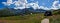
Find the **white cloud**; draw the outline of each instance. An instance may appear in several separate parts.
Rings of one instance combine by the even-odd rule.
[[[54,7],[58,6],[59,1],[54,1],[52,6]]]
[[[24,9],[26,7],[16,7],[13,9]]]
[[[5,2],[1,2],[5,5],[7,5],[7,3]]]
[[[32,7],[35,9],[38,9],[39,7],[38,2],[37,2],[35,3],[34,3]]]
[[[27,0],[17,0],[20,2],[24,3],[28,3]]]
[[[7,0],[7,4],[9,5],[12,4],[12,0]]]
[[[6,5],[10,6],[11,4],[15,4],[16,7],[14,7],[15,9],[17,8],[17,9],[20,9],[21,8],[22,9],[22,8],[27,8],[30,7],[30,6],[33,7],[33,9],[36,9],[39,8],[38,1],[34,3],[29,3],[27,2],[27,0],[18,0],[18,1],[14,1],[13,3],[12,0],[7,0],[7,2],[3,2]],[[27,3],[28,3],[28,4]]]
[[[12,0],[7,0],[7,2],[1,2],[5,5],[11,6],[10,5],[12,4]]]
[[[52,6],[51,9],[55,10],[59,9],[59,1],[54,1]]]
[[[60,6],[59,1],[54,1],[51,8],[43,7],[45,6],[40,6],[40,9],[49,10],[54,9],[52,10],[56,10],[60,9]]]
[[[28,8],[29,5],[26,3],[28,3],[27,0],[19,0],[15,2],[14,2],[16,6],[15,9],[23,9]]]
[[[39,9],[44,9],[44,6],[40,6]]]
[[[58,5],[59,7],[60,10],[60,4]]]
[[[41,5],[39,9],[48,10],[52,10],[50,8],[42,6]]]
[[[40,6],[38,5],[38,1],[33,3],[34,2],[28,3],[27,0],[20,0],[12,2],[12,0],[7,0],[7,2],[1,2],[5,5],[6,5],[10,6],[12,4],[13,4],[17,7],[14,7],[14,9],[23,9],[33,7],[33,9],[41,9],[48,10],[52,10],[50,9],[56,10],[60,8],[60,4],[59,3],[58,5],[59,1],[54,1],[52,7],[50,8],[42,6]]]
[[[60,4],[59,5],[60,7]]]
[[[60,3],[58,6],[60,7]]]
[[[7,2],[1,2],[5,5],[10,6],[12,4],[12,0],[7,0]]]
[[[32,7],[35,3],[28,3],[27,5],[26,3],[26,8],[28,8]]]
[[[33,7],[33,9],[36,9],[34,10],[39,9],[38,1],[34,3],[32,2],[33,3],[28,3],[28,6]]]
[[[20,2],[16,1],[15,0],[15,5],[18,6],[20,5]]]
[[[27,1],[28,0],[17,0],[19,1],[15,2],[16,7],[14,8],[21,9],[25,9],[27,4],[26,5]]]
[[[25,7],[26,2],[27,4],[27,0],[20,0],[12,2],[14,0],[7,0],[7,2],[1,2],[5,5],[10,6],[11,4],[14,4],[16,7],[13,8],[17,9],[15,8],[20,9],[21,8],[22,9],[26,8]],[[13,6],[14,5],[12,5],[12,6]]]
[[[33,2],[26,4],[27,2],[27,0],[20,0],[12,2],[12,0],[8,0],[7,2],[2,2],[6,5],[16,4],[14,5],[17,6],[13,8],[16,9],[22,9],[32,7],[34,9],[40,9],[40,8],[45,10],[47,9],[43,6],[40,6],[39,8],[38,1],[34,3]]]
[[[59,8],[52,7],[49,9],[54,10],[58,10]]]

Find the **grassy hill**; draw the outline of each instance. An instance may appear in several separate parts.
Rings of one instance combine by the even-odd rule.
[[[52,11],[53,15],[54,16],[47,16],[49,17],[44,16],[44,13],[41,13],[29,14],[22,16],[21,15],[13,16],[4,17],[0,17],[0,22],[3,23],[41,23],[41,19],[42,21],[45,17],[48,18],[49,18],[50,22],[51,23],[60,23],[60,14],[59,10],[54,10],[56,11]]]
[[[41,14],[39,13],[37,14],[33,14],[29,15],[29,14],[24,16],[20,16],[19,14],[19,16],[15,16],[5,17],[0,17],[0,21],[2,22],[9,23],[41,23],[41,19],[42,21],[45,17],[42,12]],[[54,15],[52,16],[46,17],[50,19],[50,23],[60,23],[59,20],[60,22],[60,15]]]
[[[43,18],[43,17],[42,13],[41,15],[39,14],[31,14],[33,15],[28,15],[22,16],[18,15],[20,16],[16,16],[4,17],[0,17],[0,20],[3,20],[4,22],[4,20],[9,23],[12,23],[10,22],[15,23],[40,23]]]

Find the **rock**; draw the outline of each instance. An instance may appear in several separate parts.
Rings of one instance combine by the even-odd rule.
[[[42,20],[41,23],[49,23],[49,19],[46,18]]]

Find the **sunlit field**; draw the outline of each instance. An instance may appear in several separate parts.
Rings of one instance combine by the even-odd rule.
[[[50,22],[51,23],[60,23],[60,14],[56,14],[56,12],[53,12],[53,16],[49,16],[49,17],[44,16],[44,13],[39,13],[33,14],[29,14],[22,16],[21,15],[15,16],[4,17],[0,17],[0,22],[3,23],[41,23],[41,19],[42,21],[45,17],[48,18],[49,18]],[[54,13],[55,13],[55,14],[54,15]]]
[[[31,14],[33,15],[28,15],[22,16],[18,15],[20,16],[15,16],[5,17],[1,17],[0,20],[3,20],[4,22],[11,23],[40,23],[43,18],[44,17],[39,14]]]

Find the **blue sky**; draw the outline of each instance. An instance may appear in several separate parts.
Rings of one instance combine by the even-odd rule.
[[[0,8],[6,7],[2,4],[2,2],[6,2],[8,0],[0,0]]]
[[[39,2],[39,6],[45,6],[49,7],[53,4],[51,3],[55,0],[34,0],[34,2],[37,1]],[[28,1],[28,2],[32,2],[30,1],[32,0]],[[48,1],[49,1],[49,2],[48,3]]]
[[[28,3],[35,2],[39,1],[38,2],[39,7],[40,6],[44,6],[48,8],[49,8],[54,4],[52,3],[56,0],[27,0]],[[0,8],[4,8],[5,7],[4,3],[3,5],[2,2],[6,2],[8,0],[0,0]],[[60,4],[60,0],[59,0],[59,4]]]

